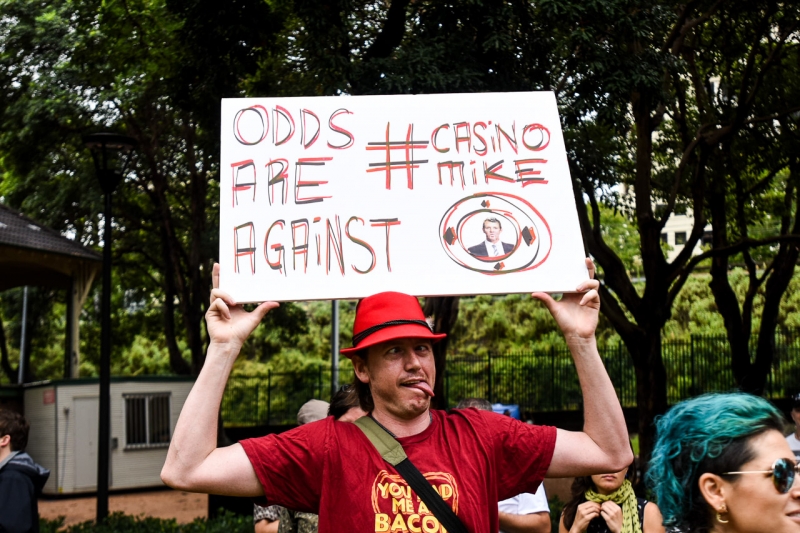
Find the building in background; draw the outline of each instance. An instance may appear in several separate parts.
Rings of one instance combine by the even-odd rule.
[[[688,212],[678,213],[678,208],[670,217],[662,230],[661,237],[662,242],[669,245],[671,248],[667,255],[667,261],[671,263],[684,248],[693,228],[694,219],[692,214]],[[706,225],[703,235],[694,248],[691,255],[697,255],[702,253],[702,247],[711,243],[711,225]]]
[[[38,463],[52,472],[44,488],[44,495],[87,493],[96,492],[97,476],[99,382],[97,378],[80,378],[30,384],[24,387],[24,413],[31,426],[27,451]],[[178,416],[194,382],[194,377],[172,376],[144,376],[140,377],[111,377],[111,441],[109,490],[117,490],[163,486],[160,475]]]

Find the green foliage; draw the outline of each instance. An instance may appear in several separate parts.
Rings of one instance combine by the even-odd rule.
[[[240,374],[264,373],[268,370],[275,372],[301,372],[317,368],[321,365],[329,365],[331,349],[331,301],[313,301],[312,302],[284,303],[275,311],[271,311],[247,341],[235,366],[235,371]],[[340,347],[349,346],[357,301],[351,300],[343,300],[339,302]],[[346,364],[346,358],[342,358],[342,362]]]
[[[666,339],[685,339],[692,334],[716,335],[723,336],[727,333],[710,289],[711,274],[700,273],[690,277],[672,309],[672,316],[665,326],[663,333]],[[795,273],[782,300],[778,320],[778,333],[787,333],[797,328],[800,322],[800,277]],[[743,268],[735,268],[729,271],[728,279],[741,302],[748,287],[748,274]],[[753,329],[760,328],[760,318],[764,303],[763,288],[754,298],[753,321]]]
[[[171,373],[166,343],[161,325],[160,309],[157,305],[147,306],[134,298],[134,291],[124,291],[117,285],[112,297],[112,375],[150,375]],[[56,379],[63,377],[65,345],[66,309],[65,292],[37,287],[29,287],[28,337],[30,345],[29,380]],[[95,285],[81,314],[81,361],[80,372],[82,376],[97,376],[99,371],[100,318],[99,307],[100,287]],[[19,287],[0,294],[0,317],[3,323],[10,359],[15,369],[19,358],[22,317],[22,301],[23,289]],[[179,348],[188,357],[185,341],[178,340]],[[8,377],[0,371],[0,383],[8,382]]]
[[[64,523],[65,517],[62,516],[58,518],[53,520],[42,518],[40,518],[39,523],[39,527],[40,533],[56,533],[63,527]]]
[[[483,356],[490,352],[499,353],[545,349],[560,339],[561,335],[549,312],[542,304],[526,295],[510,295],[501,297],[479,296],[472,298],[462,298],[459,310],[459,318],[453,333],[449,351],[455,354],[465,354]]]
[[[165,352],[173,372],[189,373],[189,360],[197,372],[204,355],[202,317],[208,297],[212,259],[217,253],[219,118],[220,97],[241,96],[241,75],[257,68],[257,54],[270,48],[273,34],[283,23],[266,2],[250,0],[224,6],[212,1],[147,0],[119,3],[58,0],[42,4],[23,0],[4,1],[0,24],[0,126],[0,199],[56,230],[74,235],[77,241],[92,247],[101,244],[102,201],[90,157],[81,140],[82,134],[101,129],[127,133],[140,141],[129,171],[114,197],[114,359],[137,344],[136,334],[152,339],[159,354],[129,370],[123,363],[117,370],[144,373],[162,370]],[[85,372],[91,374],[97,359],[95,291],[85,309]],[[278,327],[294,328],[296,315],[286,313]],[[268,353],[271,345],[268,340],[261,351]]]
[[[542,351],[564,346],[561,334],[545,307],[524,293],[519,295],[462,297],[458,321],[453,331],[450,347],[450,358]],[[249,339],[236,363],[235,373],[239,375],[258,375],[267,372],[304,372],[330,367],[330,301],[284,304],[271,313]],[[158,307],[139,307],[134,303],[125,304],[124,293],[116,293],[113,320],[115,337],[112,369],[113,375],[153,375],[170,373],[169,356],[160,326]],[[31,287],[31,363],[33,375],[40,379],[56,379],[63,373],[64,303],[58,301],[59,293]],[[709,286],[711,278],[708,273],[698,273],[688,279],[672,309],[672,316],[663,329],[664,342],[688,341],[691,335],[713,335],[725,339],[726,331]],[[96,298],[90,298],[82,320],[82,376],[97,376],[98,346],[100,332]],[[0,312],[5,328],[11,360],[15,366],[18,359],[21,312],[21,288],[4,292]],[[800,329],[800,276],[794,276],[782,302],[778,332],[787,333]],[[340,301],[340,346],[350,346],[356,301]],[[616,347],[621,339],[602,315],[596,336],[602,349]],[[740,296],[747,290],[747,273],[742,269],[732,269],[729,274],[731,284]],[[754,327],[758,327],[763,297],[756,296]],[[349,361],[341,358],[342,376],[350,376]],[[181,340],[178,347],[188,356],[188,348]],[[727,372],[727,362],[723,359],[716,362]]]
[[[67,527],[63,527],[64,517],[54,520],[40,519],[40,533],[198,533],[253,533],[253,523],[252,516],[237,515],[223,510],[218,517],[208,520],[199,518],[188,524],[178,524],[175,519],[162,519],[144,516],[136,517],[117,512],[110,514],[104,523],[98,525],[93,521],[89,521]]]
[[[555,532],[559,531],[559,527],[560,519],[564,507],[566,502],[561,501],[558,496],[554,496],[550,498],[548,503],[550,512],[551,528],[551,532]]]
[[[472,298],[461,298],[459,320],[453,332],[450,351],[455,355],[473,355],[484,356],[489,353],[508,353],[547,350],[554,345],[560,347],[563,343],[561,334],[545,307],[527,295],[509,295],[505,296],[479,296]],[[674,304],[671,317],[663,329],[664,340],[687,340],[693,334],[725,337],[726,331],[709,286],[712,277],[706,273],[698,273],[689,278]],[[781,331],[789,331],[800,325],[800,276],[794,276],[782,302],[779,323]],[[596,336],[601,347],[616,345],[620,340],[610,323],[601,317]],[[730,273],[730,280],[737,293],[743,295],[747,288],[747,273],[742,269],[732,269]],[[756,297],[754,328],[758,326],[763,298]],[[643,291],[645,283],[639,282],[638,287]]]
[[[597,258],[619,311],[606,304],[599,331],[601,345],[612,346],[620,339],[612,325],[640,350],[660,330],[671,341],[699,332],[722,332],[718,308],[707,289],[707,278],[687,278],[683,296],[673,297],[694,265],[665,265],[655,206],[689,206],[730,242],[791,234],[796,208],[798,135],[795,111],[800,89],[796,35],[797,6],[792,2],[700,3],[679,4],[636,0],[509,2],[327,2],[323,8],[311,0],[245,0],[224,4],[210,0],[133,0],[121,2],[5,0],[0,31],[0,199],[90,247],[102,243],[101,199],[81,133],[111,128],[134,135],[141,145],[115,201],[113,325],[114,373],[197,372],[202,361],[205,338],[202,317],[208,298],[211,265],[217,253],[219,98],[249,95],[272,96],[554,90],[559,101],[572,175],[580,189],[576,196],[588,250]],[[561,342],[545,310],[524,296],[465,298],[451,348],[458,355],[540,349]],[[305,369],[327,360],[330,349],[330,317],[327,302],[283,306],[248,340],[236,371]],[[38,379],[58,376],[63,365],[63,294],[36,290],[31,371]],[[82,374],[95,375],[99,346],[99,292],[95,287],[82,312]],[[764,273],[773,258],[787,256],[788,241],[743,251],[730,260]],[[1,295],[0,314],[7,325],[11,359],[19,344],[19,290]],[[768,304],[755,286],[748,294],[745,275],[729,273],[738,301],[753,293],[754,326]],[[779,313],[781,329],[800,323],[793,283]],[[342,343],[348,344],[353,302],[342,307]],[[749,331],[750,304],[740,306]]]
[[[633,434],[630,438],[631,443],[633,451],[635,457],[639,457],[639,438],[638,434]]]
[[[642,274],[642,258],[640,248],[640,236],[635,221],[631,219],[629,211],[607,207],[603,204],[599,204],[600,214],[600,224],[603,229],[604,240],[615,252],[627,270],[628,275],[633,278],[640,278]]]
[[[30,376],[55,375],[63,374],[64,346],[64,330],[66,323],[66,307],[61,293],[43,288],[30,287],[28,293],[28,323],[27,330]],[[19,359],[21,334],[22,330],[23,288],[8,290],[0,302],[0,316],[3,322],[9,356],[15,367]],[[0,372],[0,384],[6,379],[5,373]]]

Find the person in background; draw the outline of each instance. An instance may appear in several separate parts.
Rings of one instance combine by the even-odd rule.
[[[288,521],[287,510],[279,505],[262,506],[254,503],[254,521],[255,533],[275,533],[286,530],[288,526],[283,523]],[[328,415],[329,403],[319,400],[313,399],[303,404],[298,412],[297,417],[298,426],[323,419]],[[313,529],[303,528],[303,533],[316,532],[317,515],[312,515],[309,513],[299,513],[302,515],[311,515],[313,524]],[[307,521],[308,517],[302,517]],[[283,529],[280,525],[284,525]]]
[[[522,493],[498,503],[499,528],[501,533],[551,533],[550,511],[544,486],[542,483],[534,493]],[[492,412],[492,405],[488,400],[480,398],[468,398],[460,401],[455,409],[462,409],[472,407],[481,410]]]
[[[656,440],[646,479],[659,504],[666,526],[682,532],[768,533],[797,533],[800,529],[800,488],[794,483],[797,469],[793,454],[783,435],[784,418],[781,412],[763,398],[743,393],[711,393],[687,400],[675,405],[656,422]]]
[[[29,425],[21,414],[7,409],[0,409],[0,532],[7,533],[39,532],[38,498],[50,474],[48,470],[35,463],[31,457],[24,451],[28,443]]]
[[[254,508],[253,512],[254,518],[254,527],[255,533],[278,533],[280,513],[283,508],[277,505],[263,506],[254,503]]]
[[[795,393],[790,399],[792,404],[791,417],[794,423],[794,431],[787,436],[786,439],[795,457],[795,461],[800,461],[800,393]]]
[[[368,414],[360,408],[360,402],[357,394],[352,385],[348,384],[341,387],[333,396],[327,411],[327,416],[333,416],[335,420],[342,422],[352,422]],[[280,507],[278,533],[317,533],[319,518],[317,514],[295,511]]]
[[[580,477],[575,478],[571,488],[572,498],[564,507],[559,524],[559,533],[664,533],[665,529],[662,523],[662,516],[655,503],[636,497],[632,486],[637,483],[637,472],[634,458],[633,463],[619,472]]]
[[[337,420],[343,422],[353,422],[359,418],[369,415],[366,411],[362,410],[360,405],[360,401],[357,393],[351,384],[345,384],[333,395],[328,412],[328,416],[332,416]]]

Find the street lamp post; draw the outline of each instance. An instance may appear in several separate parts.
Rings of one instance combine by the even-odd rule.
[[[98,524],[105,520],[108,515],[109,472],[110,452],[110,372],[111,338],[111,275],[112,193],[124,176],[127,160],[126,156],[139,144],[133,138],[112,133],[96,133],[84,136],[84,144],[90,149],[94,162],[97,177],[104,195],[103,272],[103,287],[101,307],[102,335],[101,342],[98,435],[97,506],[96,520]]]
[[[336,393],[339,387],[339,307],[339,300],[332,300],[331,340],[331,397]]]

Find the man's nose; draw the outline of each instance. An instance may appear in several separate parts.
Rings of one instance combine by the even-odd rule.
[[[413,349],[407,349],[404,355],[404,366],[406,370],[415,370],[421,368],[421,364],[420,359],[415,350]]]

